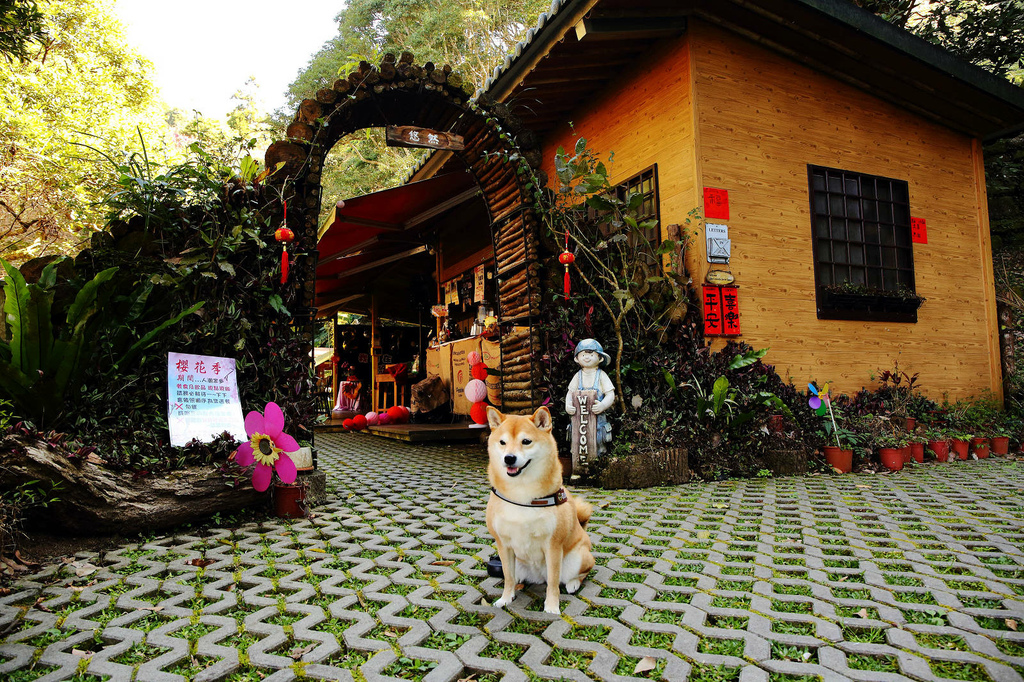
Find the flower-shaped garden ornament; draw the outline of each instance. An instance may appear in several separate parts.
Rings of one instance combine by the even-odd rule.
[[[299,447],[295,439],[283,432],[284,418],[281,408],[275,403],[268,402],[263,415],[253,410],[246,417],[244,423],[249,441],[239,446],[235,459],[240,466],[247,467],[255,463],[253,475],[253,487],[260,492],[267,490],[272,480],[275,471],[283,483],[292,483],[296,480],[297,472],[295,464],[286,453],[297,451]]]
[[[819,416],[823,416],[828,410],[830,404],[829,387],[828,383],[824,384],[823,388],[819,390],[812,382],[808,384],[809,391],[812,395],[809,399],[809,405],[815,412]]]

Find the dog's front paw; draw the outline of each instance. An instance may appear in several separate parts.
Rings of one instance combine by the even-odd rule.
[[[552,603],[548,601],[545,601],[544,612],[554,615],[560,615],[560,608],[559,603],[557,600]]]
[[[508,603],[512,601],[512,599],[507,599],[503,596],[495,601],[493,604],[494,607],[500,608],[504,608]]]
[[[565,584],[566,591],[570,594],[575,594],[579,589],[581,585],[581,581],[579,579],[575,579],[570,581]]]

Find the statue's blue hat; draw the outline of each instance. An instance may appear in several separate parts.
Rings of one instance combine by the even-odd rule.
[[[574,357],[583,351],[593,351],[598,353],[602,359],[601,365],[610,365],[611,359],[609,355],[604,352],[601,344],[595,339],[588,338],[581,341],[577,345],[574,353]]]

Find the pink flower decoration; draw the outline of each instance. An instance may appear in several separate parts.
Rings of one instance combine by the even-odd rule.
[[[297,476],[296,466],[286,453],[296,451],[300,448],[294,438],[282,432],[284,424],[284,417],[281,409],[276,403],[270,402],[266,405],[264,415],[254,410],[246,416],[244,424],[249,441],[240,445],[234,460],[241,466],[246,467],[256,464],[253,474],[253,486],[258,491],[265,491],[269,487],[275,470],[283,483],[293,483]]]

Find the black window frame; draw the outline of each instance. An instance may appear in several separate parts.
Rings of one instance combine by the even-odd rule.
[[[653,219],[657,222],[655,226],[646,231],[645,236],[654,245],[660,244],[661,238],[660,203],[657,163],[655,163],[616,185],[615,189],[617,197],[624,201],[631,191],[640,191],[645,195],[640,211],[636,217],[638,223]],[[644,183],[649,181],[651,186],[649,190],[643,190]],[[650,208],[646,213],[643,208]]]
[[[892,178],[808,164],[808,177],[812,249],[818,319],[916,323],[921,299],[917,296],[908,181]],[[844,291],[840,285],[851,284],[853,291]]]

